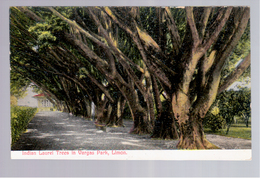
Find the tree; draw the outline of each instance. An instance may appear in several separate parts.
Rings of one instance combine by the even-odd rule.
[[[58,37],[61,29],[66,27],[66,25],[55,26],[55,28],[51,28],[51,26],[46,24],[36,23],[32,21],[19,10],[23,10],[30,14],[30,11],[20,7],[18,8],[11,8],[11,65],[17,73],[19,73],[26,77],[40,88],[46,93],[55,101],[57,106],[63,107],[64,103],[68,111],[78,115],[79,107],[83,115],[85,115],[84,106],[88,100],[93,100],[91,96],[93,94],[88,94],[89,90],[94,91],[93,88],[86,88],[86,85],[91,87],[92,83],[90,79],[83,81],[85,86],[81,84],[79,73],[80,72],[79,68],[73,69],[73,64],[75,67],[75,62],[79,61],[66,47],[64,44],[61,46],[53,48],[56,37],[50,33],[50,29]],[[83,99],[79,101],[80,95],[83,95]],[[44,20],[39,20],[41,18],[35,18],[38,20],[41,22]],[[86,91],[89,97],[90,98],[86,98]],[[97,79],[90,78],[96,82]],[[79,71],[76,74],[75,70]],[[37,17],[35,14],[33,17]],[[77,96],[79,97],[72,97]]]
[[[238,91],[237,103],[238,107],[237,105],[238,116],[242,117],[246,125],[247,128],[249,124],[249,119],[251,116],[251,90],[246,88],[244,88]]]
[[[236,48],[248,25],[250,11],[248,7],[188,7],[181,9],[166,7],[52,7],[17,7],[19,13],[23,14],[34,23],[25,31],[38,39],[36,41],[39,48],[37,52],[39,64],[33,66],[29,71],[44,78],[53,77],[57,80],[48,81],[49,88],[55,96],[60,96],[59,92],[52,90],[59,87],[62,80],[68,82],[61,90],[66,92],[61,96],[66,99],[67,105],[74,113],[80,102],[86,95],[94,101],[104,94],[113,108],[117,105],[112,92],[120,93],[127,101],[134,123],[132,131],[136,133],[150,133],[154,131],[154,135],[163,135],[172,134],[170,138],[179,137],[178,149],[205,149],[217,148],[205,139],[202,123],[217,94],[223,91],[247,69],[250,64],[250,52],[238,66],[224,76],[222,74],[225,65]],[[88,76],[83,80],[76,75],[81,67],[86,67]],[[163,93],[166,99],[167,107],[163,109],[161,97]],[[91,67],[102,77],[97,79],[91,71]],[[157,114],[156,122],[161,129],[155,129],[155,110]],[[13,34],[12,39],[17,43],[19,42]],[[94,84],[95,89],[88,88],[90,84]],[[92,91],[97,91],[98,95],[93,95]],[[35,57],[29,64],[35,63]],[[170,127],[165,127],[168,123],[172,123]],[[21,25],[20,32],[25,29]],[[40,71],[32,71],[37,67]],[[32,79],[37,78],[30,73]],[[28,69],[26,65],[18,64]],[[77,99],[72,98],[76,93]],[[70,93],[72,86],[74,93]],[[42,69],[36,66],[40,64]],[[248,53],[249,49],[242,54]],[[169,118],[166,123],[165,118]]]
[[[203,127],[210,128],[212,132],[216,132],[220,129],[223,129],[226,124],[226,120],[221,116],[223,115],[222,112],[220,113],[219,105],[218,103],[218,99],[217,102],[216,102],[212,105],[210,110],[208,110],[210,111],[206,114],[205,119],[203,124],[205,126]]]
[[[251,116],[251,106],[250,108],[251,100],[251,90],[247,88],[241,88],[241,89],[237,91],[233,90],[229,90],[222,93],[217,97],[218,104],[220,109],[220,113],[222,117],[226,120],[227,128],[226,134],[228,134],[229,130],[230,127],[234,120],[234,116],[237,116],[242,117],[247,127],[248,127],[249,116],[250,118]]]

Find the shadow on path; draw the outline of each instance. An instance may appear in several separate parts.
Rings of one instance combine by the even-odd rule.
[[[100,130],[96,130],[93,121],[89,121],[79,117],[72,116],[67,113],[55,112],[38,112],[29,124],[27,130],[13,146],[11,150],[151,150],[172,149],[176,149],[177,140],[151,140],[149,135],[134,135],[128,133],[132,125],[132,121],[123,121],[126,127],[108,128],[106,133]]]
[[[67,113],[55,112],[38,112],[29,124],[27,130],[11,148],[12,151],[17,150],[156,150],[175,149],[178,142],[178,140],[157,140],[151,139],[149,135],[136,135],[128,133],[132,125],[132,121],[123,121],[126,127],[108,128],[106,133],[100,130],[96,130],[93,121],[89,121],[79,117],[72,116]],[[247,140],[234,138],[229,138],[216,135],[206,135],[207,139],[216,145],[223,149],[251,149],[251,140]]]

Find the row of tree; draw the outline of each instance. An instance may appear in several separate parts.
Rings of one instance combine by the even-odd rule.
[[[250,11],[249,7],[188,7],[184,8],[166,7],[10,7],[10,22],[11,70],[35,84],[50,96],[51,101],[59,108],[65,107],[72,114],[87,116],[87,108],[90,101],[95,103],[97,110],[97,122],[107,124],[122,125],[122,118],[125,107],[129,108],[134,124],[130,132],[139,134],[144,133],[151,133],[153,137],[179,139],[178,148],[191,149],[206,149],[216,147],[205,139],[203,129],[203,121],[216,96],[237,80],[250,65]],[[239,65],[233,65],[242,59]]]

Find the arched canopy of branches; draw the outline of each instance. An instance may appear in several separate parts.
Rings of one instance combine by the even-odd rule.
[[[12,69],[35,83],[43,90],[51,95],[56,103],[63,103],[70,112],[83,115],[89,100],[98,105],[98,122],[119,121],[126,102],[130,110],[134,123],[132,133],[153,133],[153,137],[174,138],[179,138],[178,148],[191,149],[201,149],[216,148],[204,138],[202,122],[216,96],[237,80],[250,65],[250,28],[249,24],[250,14],[250,7],[187,7],[183,8],[167,7],[10,7],[11,61]],[[239,59],[243,59],[240,64],[232,68],[227,67]],[[107,113],[111,116],[107,121],[103,119]]]

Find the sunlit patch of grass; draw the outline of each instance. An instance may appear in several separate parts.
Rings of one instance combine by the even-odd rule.
[[[228,134],[226,136],[226,129],[222,129],[214,133],[208,128],[205,128],[204,131],[206,133],[214,134],[228,137],[238,138],[247,139],[251,140],[251,127],[245,127],[245,125],[239,124],[234,124],[234,126],[232,125],[229,130]]]

